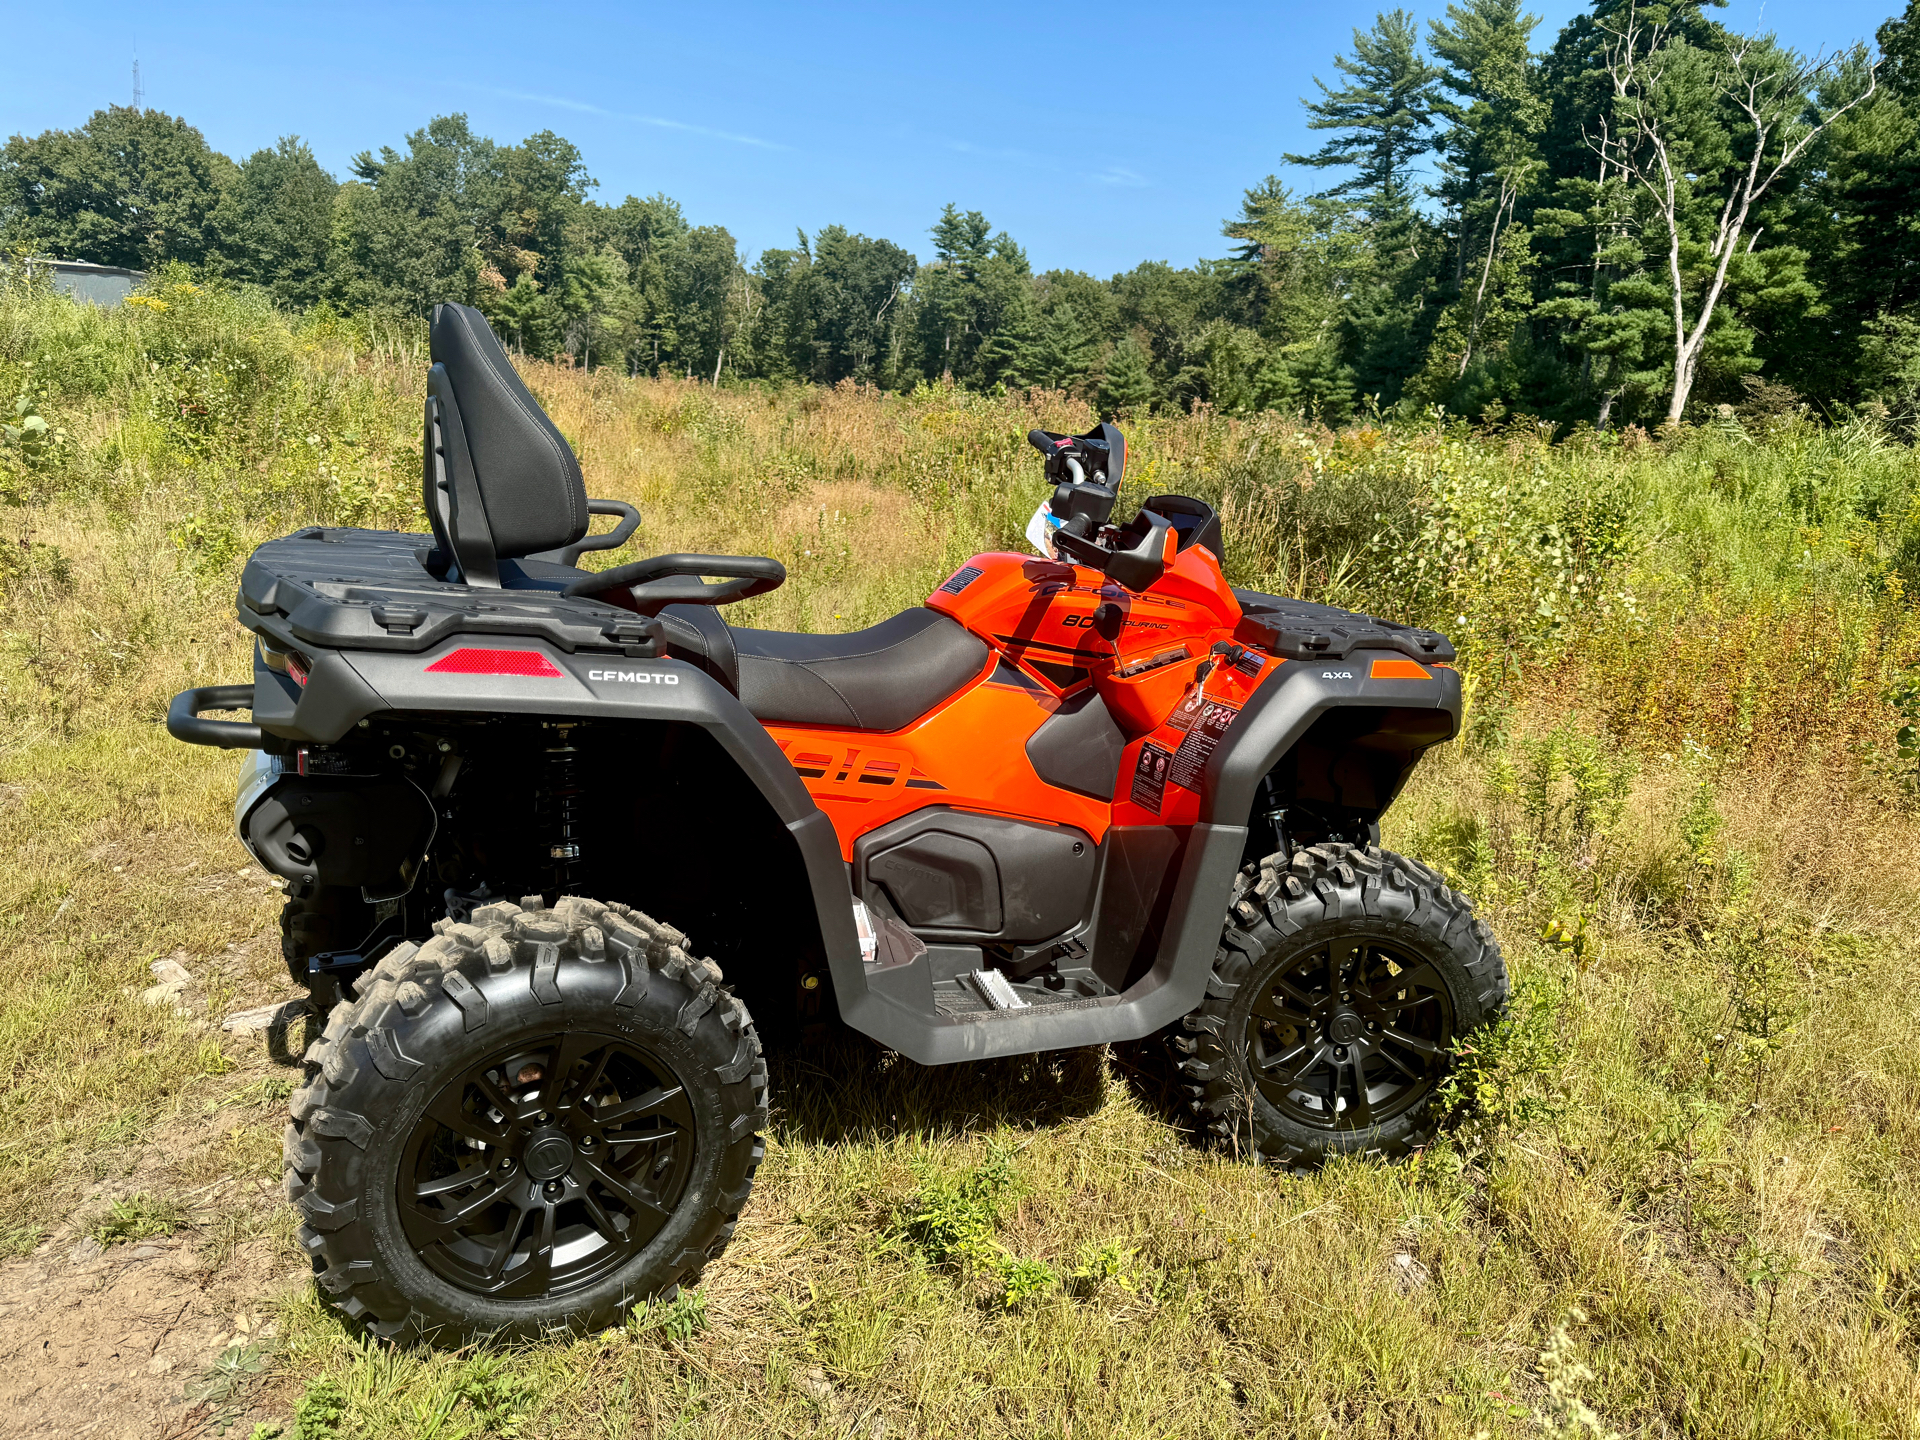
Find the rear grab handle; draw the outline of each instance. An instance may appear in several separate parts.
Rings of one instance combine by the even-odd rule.
[[[253,711],[254,685],[248,684],[198,687],[180,693],[171,702],[167,717],[167,730],[172,737],[184,742],[230,749],[259,749],[263,742],[263,731],[257,724],[207,719],[199,713],[205,710]]]

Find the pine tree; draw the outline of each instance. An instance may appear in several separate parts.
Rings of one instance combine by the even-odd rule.
[[[1112,349],[1098,389],[1098,405],[1103,418],[1112,420],[1119,416],[1144,412],[1155,399],[1155,388],[1146,352],[1132,335],[1127,335]]]
[[[1463,380],[1485,344],[1503,350],[1514,320],[1511,301],[1521,271],[1528,269],[1527,233],[1509,237],[1518,207],[1546,171],[1538,146],[1548,113],[1528,43],[1540,17],[1521,13],[1519,0],[1471,0],[1448,6],[1446,22],[1430,22],[1431,48],[1448,65],[1440,80],[1459,100],[1437,100],[1435,109],[1450,123],[1442,139],[1444,181],[1437,191],[1454,213],[1457,232],[1451,289],[1459,296],[1442,322],[1434,344],[1444,355],[1430,355],[1427,389],[1431,395],[1452,366],[1454,383]]]
[[[1323,100],[1302,101],[1309,115],[1309,128],[1337,132],[1313,156],[1285,155],[1287,162],[1320,168],[1351,167],[1356,172],[1324,193],[1331,198],[1355,197],[1375,223],[1397,220],[1413,203],[1412,166],[1431,147],[1436,82],[1441,74],[1419,55],[1417,30],[1411,13],[1400,9],[1379,14],[1370,31],[1353,31],[1353,55],[1335,57],[1334,66],[1352,82],[1336,91],[1316,77]]]
[[[1353,56],[1338,56],[1334,64],[1352,83],[1337,91],[1316,79],[1324,99],[1305,102],[1311,128],[1337,132],[1314,156],[1286,155],[1288,162],[1320,167],[1353,167],[1354,173],[1317,198],[1348,203],[1363,217],[1366,264],[1351,271],[1341,322],[1343,359],[1361,392],[1390,404],[1397,400],[1406,377],[1419,368],[1436,317],[1427,295],[1439,266],[1441,247],[1431,225],[1414,207],[1413,164],[1435,144],[1431,134],[1439,72],[1419,54],[1417,28],[1409,11],[1380,13],[1370,31],[1355,31]]]

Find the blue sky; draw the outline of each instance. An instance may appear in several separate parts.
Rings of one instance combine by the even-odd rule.
[[[750,254],[834,222],[929,255],[928,228],[945,201],[981,211],[1025,245],[1037,268],[1074,267],[1104,276],[1150,258],[1183,264],[1225,251],[1218,230],[1246,188],[1281,167],[1282,152],[1315,148],[1298,103],[1375,10],[1319,4],[884,5],[808,4],[498,6],[178,4],[158,7],[105,0],[84,7],[24,7],[11,13],[0,61],[0,132],[78,126],[98,105],[128,102],[136,40],[148,104],[184,116],[235,158],[298,132],[337,175],[358,150],[395,144],[434,114],[464,110],[479,132],[507,142],[548,127],[578,144],[606,202],[664,190],[696,223],[726,224]],[[1871,36],[1897,0],[1732,0],[1720,18],[1741,29],[1770,28],[1801,49],[1835,49]],[[1542,0],[1541,47],[1580,5]],[[1444,14],[1445,0],[1418,0],[1422,18]],[[1313,189],[1324,177],[1296,171],[1289,182]]]

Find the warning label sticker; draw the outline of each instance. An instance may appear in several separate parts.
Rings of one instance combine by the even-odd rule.
[[[1208,700],[1201,703],[1183,728],[1186,732],[1169,768],[1169,777],[1173,783],[1191,791],[1200,792],[1206,765],[1221,738],[1232,724],[1238,713],[1237,708],[1224,702]]]
[[[1158,814],[1162,811],[1165,787],[1173,757],[1167,750],[1150,741],[1142,745],[1132,783],[1130,798],[1134,804]]]
[[[1182,701],[1167,719],[1166,724],[1177,730],[1185,732],[1191,729],[1207,702],[1203,688],[1191,685]]]

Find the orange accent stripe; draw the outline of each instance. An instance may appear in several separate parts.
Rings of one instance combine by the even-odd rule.
[[[1370,679],[1412,679],[1425,680],[1431,678],[1430,672],[1417,662],[1406,659],[1390,659],[1371,662]]]

